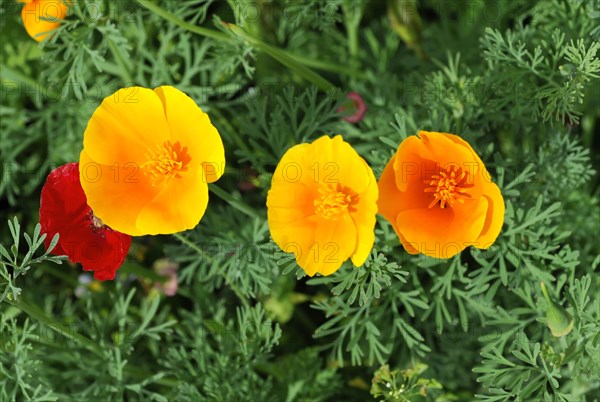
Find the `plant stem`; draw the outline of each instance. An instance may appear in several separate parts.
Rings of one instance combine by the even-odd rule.
[[[544,282],[541,282],[540,284],[542,293],[544,297],[549,305],[552,304],[552,301],[550,297]]]
[[[291,68],[290,63],[293,65],[297,64],[299,69],[313,78],[318,80],[323,87],[319,87],[327,91],[335,87],[326,80],[302,65],[321,69],[325,71],[337,72],[343,74],[353,76],[360,76],[361,74],[351,69],[336,65],[332,63],[309,59],[291,54],[286,51],[267,44],[233,24],[223,23],[236,34],[288,67]],[[219,31],[194,25],[187,22],[170,13],[151,1],[147,0],[136,0],[140,5],[153,12],[157,15],[193,33],[220,41],[233,43],[234,39],[227,35]]]
[[[220,41],[233,42],[233,41],[230,37],[223,33],[212,29],[201,27],[191,24],[183,20],[163,9],[153,2],[148,0],[136,0],[139,4],[161,17],[193,33]]]
[[[270,56],[315,85],[324,92],[330,92],[336,88],[333,84],[307,67],[302,65],[293,57],[284,51],[268,44],[253,36],[237,25],[223,22],[223,24],[235,34]]]
[[[243,201],[234,197],[230,194],[219,187],[215,184],[211,184],[208,189],[217,196],[241,212],[252,218],[264,219],[264,216],[248,205]]]

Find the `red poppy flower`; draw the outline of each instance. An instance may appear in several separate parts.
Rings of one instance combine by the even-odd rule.
[[[91,208],[87,205],[86,198],[80,183],[78,163],[69,163],[55,169],[50,173],[42,190],[40,204],[40,223],[42,227],[42,232],[47,234],[44,245],[48,247],[51,240],[56,233],[60,234],[59,242],[53,250],[51,254],[60,255],[67,255],[72,262],[80,262],[86,271],[94,271],[94,278],[98,280],[110,280],[114,279],[116,271],[122,264],[128,252],[131,242],[131,236],[116,231],[103,224],[92,212]]]

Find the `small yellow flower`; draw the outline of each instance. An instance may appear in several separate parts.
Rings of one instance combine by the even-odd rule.
[[[24,5],[21,12],[22,20],[27,33],[34,39],[39,42],[45,39],[50,31],[54,30],[60,26],[60,22],[56,21],[48,21],[47,19],[63,20],[67,16],[68,8],[66,0],[19,0]]]
[[[81,153],[79,170],[81,183],[89,205],[97,217],[114,230],[134,236],[150,234],[170,234],[193,228],[198,224],[204,213],[208,203],[208,183],[216,181],[223,173],[225,164],[224,147],[218,132],[209,119],[190,97],[173,87],[163,86],[153,90],[139,87],[124,88],[104,99],[91,118],[84,134],[84,148]]]
[[[299,265],[310,277],[317,273],[328,275],[338,270],[344,261],[350,258],[355,266],[361,266],[367,258],[373,246],[378,194],[377,183],[372,170],[353,148],[338,135],[333,139],[325,135],[312,143],[296,145],[284,154],[275,171],[267,198],[268,220],[272,238],[284,252],[293,252]]]

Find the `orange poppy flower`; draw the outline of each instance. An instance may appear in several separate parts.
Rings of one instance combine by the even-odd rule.
[[[104,99],[92,116],[84,133],[84,147],[80,156],[80,178],[87,200],[95,215],[107,225],[120,232],[135,236],[150,234],[170,234],[193,228],[197,225],[204,213],[208,202],[208,183],[216,181],[223,173],[225,164],[224,147],[218,132],[209,119],[190,97],[173,87],[163,86],[153,90],[139,87],[124,88]]]
[[[275,171],[267,198],[268,222],[273,240],[284,252],[293,252],[299,266],[311,277],[317,273],[328,275],[338,270],[344,261],[350,258],[355,266],[360,266],[365,262],[373,246],[378,193],[376,180],[371,169],[355,150],[339,136],[332,138],[324,136],[309,144],[295,145],[285,153]]]
[[[25,3],[21,13],[23,24],[28,34],[39,43],[46,38],[49,32],[60,26],[60,22],[45,20],[50,19],[63,20],[67,15],[68,7],[65,1],[61,0],[20,0],[20,2]]]
[[[491,181],[490,175],[479,157],[467,142],[453,134],[419,131],[418,136],[412,136],[404,140],[388,163],[379,181],[380,198],[378,203],[379,211],[393,226],[407,252],[414,254],[421,253],[438,258],[449,258],[471,245],[484,250],[492,245],[499,234],[504,220],[504,201],[498,186]]]

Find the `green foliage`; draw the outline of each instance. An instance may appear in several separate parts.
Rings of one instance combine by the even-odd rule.
[[[142,400],[147,401],[455,401],[557,401],[590,402],[600,400],[600,266],[598,156],[600,48],[599,1],[560,0],[414,1],[421,23],[420,34],[406,39],[393,31],[385,3],[318,0],[269,2],[196,0],[154,2],[150,1],[72,0],[71,14],[54,36],[39,45],[24,33],[17,2],[0,1],[0,27],[4,41],[0,46],[0,218],[10,223],[0,229],[0,401]],[[501,189],[506,205],[505,223],[496,243],[486,250],[471,248],[446,261],[405,253],[391,225],[380,218],[376,226],[376,243],[365,265],[357,268],[348,261],[332,276],[307,278],[290,254],[283,253],[270,238],[264,202],[276,164],[289,147],[328,134],[342,134],[379,176],[400,142],[420,130],[454,132],[472,144]],[[189,94],[209,116],[223,138],[227,154],[226,174],[211,189],[209,209],[196,229],[178,235],[135,238],[128,259],[114,282],[88,283],[80,268],[40,250],[45,237],[37,224],[40,189],[51,168],[78,159],[88,119],[104,97],[128,85],[173,85]],[[153,262],[165,256],[179,263],[177,296],[167,297],[154,289]],[[539,287],[544,281],[550,297],[573,317],[573,329],[563,337],[553,337],[546,323],[547,304]],[[359,124],[346,123],[337,111],[348,91],[358,92],[369,107]],[[330,83],[340,90],[322,91]],[[389,1],[401,11],[403,2]]]
[[[12,238],[12,245],[7,249],[4,245],[0,244],[0,284],[2,291],[0,295],[0,302],[4,301],[4,299],[13,300],[17,299],[21,293],[22,289],[16,286],[16,279],[20,276],[26,274],[32,265],[38,264],[46,261],[61,264],[64,257],[51,256],[50,254],[58,242],[59,238],[58,233],[54,236],[48,246],[47,250],[40,256],[34,258],[34,254],[42,246],[47,234],[41,234],[41,224],[36,224],[32,237],[26,233],[23,234],[27,244],[28,250],[20,262],[19,248],[21,233],[21,227],[16,217],[12,221],[8,220],[8,224]]]
[[[430,390],[437,390],[443,387],[435,380],[424,378],[420,378],[420,375],[428,369],[427,365],[419,363],[414,366],[416,367],[400,371],[399,377],[397,370],[390,371],[389,366],[385,365],[375,372],[372,383],[371,394],[379,400],[393,402],[403,402],[433,400]]]

